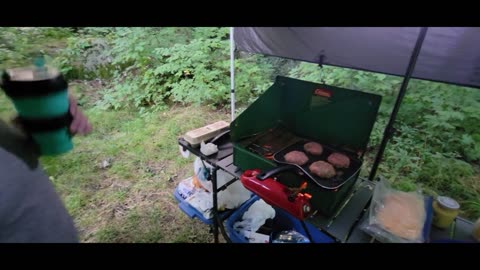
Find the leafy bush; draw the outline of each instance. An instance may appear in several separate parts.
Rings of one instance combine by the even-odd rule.
[[[111,48],[109,43],[111,38],[113,29],[107,28],[85,28],[67,38],[67,46],[53,61],[54,65],[58,67],[67,79],[84,79],[109,78],[112,73],[112,64]]]
[[[468,161],[478,161],[480,158],[480,142],[477,137],[480,133],[480,125],[478,125],[480,118],[480,91],[473,89],[437,83],[431,83],[424,81],[413,81],[411,86],[400,111],[399,119],[405,124],[417,127],[421,132],[422,137],[427,138],[427,142],[432,152],[440,152],[447,156],[462,158]]]
[[[40,53],[53,56],[56,55],[58,49],[59,38],[64,38],[72,34],[70,28],[60,28],[46,27],[42,28],[34,27],[0,27],[0,68],[10,68],[22,66],[30,64],[34,57]]]
[[[180,28],[150,29],[138,28],[140,29],[122,29],[117,32],[112,52],[115,56],[113,63],[120,68],[116,70],[112,87],[105,92],[102,104],[107,107],[116,108],[132,105],[142,111],[163,109],[169,101],[178,102],[185,104],[205,104],[217,106],[228,105],[230,88],[228,28],[198,28],[190,29]],[[236,65],[239,76],[236,77],[237,99],[240,103],[249,101],[252,96],[256,96],[265,89],[265,83],[268,82],[272,67],[265,63],[259,67],[257,56],[238,59]],[[178,35],[172,35],[173,31]]]
[[[17,67],[26,64],[30,55],[31,51],[31,47],[29,44],[30,35],[25,34],[26,30],[14,27],[0,27],[0,62],[1,68],[6,68]]]
[[[7,65],[28,63],[37,51],[27,46],[40,37],[45,40],[55,38],[67,43],[64,49],[49,58],[54,66],[58,67],[68,80],[81,79],[87,80],[100,79],[108,86],[103,93],[103,98],[98,104],[105,108],[117,109],[131,106],[142,112],[165,109],[170,102],[178,102],[184,104],[205,104],[217,107],[228,106],[230,97],[229,46],[229,32],[227,28],[152,27],[140,28],[87,28],[73,29],[67,28],[9,28],[0,35],[0,40],[8,40],[0,45],[0,60]],[[236,64],[237,75],[236,82],[237,101],[241,104],[250,102],[265,90],[272,78],[273,65],[277,60],[266,61],[264,57],[252,55],[237,59]]]

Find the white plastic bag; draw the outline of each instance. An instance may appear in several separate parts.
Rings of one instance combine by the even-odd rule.
[[[243,215],[241,221],[237,221],[233,226],[235,230],[241,233],[245,231],[257,232],[260,227],[265,224],[266,220],[274,218],[276,213],[272,206],[271,206],[261,199],[259,199],[251,205],[247,211]]]
[[[252,193],[243,186],[240,181],[236,181],[223,190],[217,194],[218,210],[222,211],[228,209],[235,209],[245,202],[251,197]],[[212,166],[205,162],[202,162],[200,158],[196,158],[194,162],[194,172],[203,188],[204,188],[211,194],[212,191],[211,174]],[[222,186],[234,179],[234,177],[222,170],[217,170],[217,188]],[[210,201],[213,201],[210,194]]]
[[[390,186],[385,180],[381,180],[376,186],[374,192],[370,209],[369,217],[362,226],[363,230],[381,242],[400,243],[421,243],[425,241],[423,231],[426,219],[425,201],[423,196],[417,192],[405,192],[394,190]]]
[[[213,167],[207,163],[203,162],[202,161],[199,157],[197,157],[194,162],[194,173],[202,186],[204,188],[210,192],[212,192],[212,185],[210,181],[210,179],[211,171]]]
[[[235,209],[237,208],[251,197],[252,193],[243,186],[239,180],[237,180],[226,188],[226,189],[219,192],[217,197],[219,209]],[[217,183],[218,187],[222,186],[228,182],[234,179],[234,177],[227,173],[221,170],[217,171]]]
[[[193,195],[186,199],[186,203],[187,202],[204,216],[204,218],[209,219],[213,217],[213,214],[211,210],[213,209],[213,204],[211,194],[203,190],[199,189],[197,189],[197,190]]]
[[[180,196],[184,199],[186,199],[192,196],[197,190],[193,184],[192,180],[192,176],[188,178],[183,180],[178,184],[178,192]]]

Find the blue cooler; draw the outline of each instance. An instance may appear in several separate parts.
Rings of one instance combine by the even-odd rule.
[[[253,203],[260,199],[259,197],[255,195],[242,205],[240,208],[233,212],[226,222],[226,229],[228,234],[230,238],[233,243],[249,243],[248,239],[234,229],[234,225],[237,221],[241,221],[243,215],[250,207]],[[300,221],[294,217],[283,210],[278,208],[274,207],[276,214],[274,219],[275,221],[276,227],[278,227],[278,231],[274,231],[272,235],[278,233],[282,230],[294,230],[307,237],[307,235]],[[309,223],[305,222],[305,224],[312,238],[312,243],[334,243],[334,239],[333,239],[322,232],[317,228]]]

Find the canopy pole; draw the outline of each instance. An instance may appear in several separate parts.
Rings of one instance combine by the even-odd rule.
[[[234,33],[234,27],[230,27],[230,69],[231,89],[231,120],[233,121],[235,118],[235,63],[234,50],[235,52]]]
[[[370,182],[374,179],[377,170],[380,163],[389,139],[393,136],[394,132],[394,123],[398,113],[401,103],[406,92],[407,87],[417,61],[417,59],[427,32],[428,27],[422,27],[419,34],[407,68],[406,74],[402,83],[393,109],[386,127],[384,133],[379,150],[377,154],[370,173],[369,178]]]

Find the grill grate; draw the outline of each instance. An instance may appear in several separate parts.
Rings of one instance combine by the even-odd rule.
[[[251,138],[243,142],[247,150],[253,153],[263,157],[270,160],[273,160],[273,155],[282,149],[287,145],[289,145],[301,139],[296,136],[285,128],[281,126],[277,126],[277,127],[270,129]]]
[[[274,162],[293,165],[285,161],[284,157],[288,152],[296,150],[304,152],[310,160],[305,165],[301,166],[295,165],[301,169],[310,179],[323,188],[332,190],[337,189],[355,176],[361,168],[362,163],[359,159],[340,150],[324,144],[322,144],[323,148],[323,152],[320,156],[312,155],[304,151],[303,145],[312,140],[301,140],[282,149],[274,154]],[[314,162],[321,160],[328,162],[327,159],[330,154],[335,152],[339,152],[347,155],[350,160],[350,166],[347,168],[337,168],[335,169],[337,173],[333,178],[322,178],[315,175],[309,170],[309,166]]]
[[[319,186],[325,189],[333,190],[337,189],[355,176],[360,169],[362,163],[352,152],[340,150],[340,148],[327,145],[321,143],[324,148],[324,152],[319,156],[310,155],[304,151],[303,146],[306,142],[313,141],[297,136],[283,126],[280,125],[266,131],[246,139],[242,143],[247,150],[266,159],[273,161],[279,164],[287,164],[294,165],[300,168],[302,173],[308,177]],[[320,160],[327,161],[327,156],[334,152],[338,152],[346,154],[350,159],[350,167],[346,169],[336,169],[337,173],[335,177],[328,179],[318,177],[311,173],[308,167],[314,162]],[[284,160],[284,154],[294,150],[303,151],[309,158],[309,162],[303,166],[299,166],[289,163]]]

